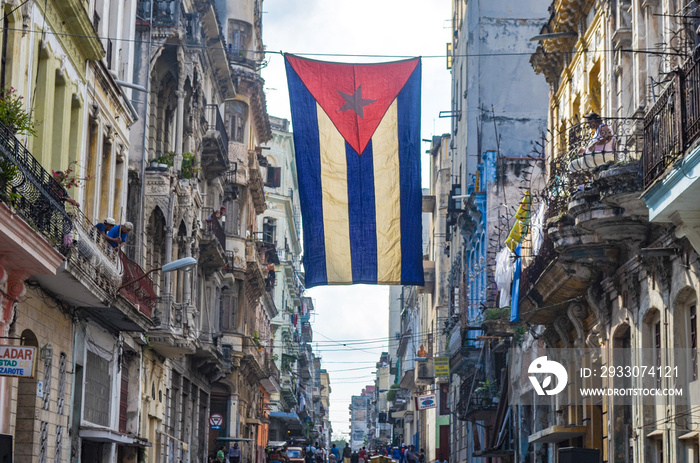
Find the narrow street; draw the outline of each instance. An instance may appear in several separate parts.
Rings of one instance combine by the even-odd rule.
[[[0,39],[0,462],[178,463],[700,463],[700,396],[697,307],[700,275],[700,11],[696,0],[333,0],[0,0],[3,16]]]

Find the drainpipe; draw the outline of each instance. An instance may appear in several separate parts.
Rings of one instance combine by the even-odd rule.
[[[140,206],[139,204],[140,218],[136,225],[140,243],[136,246],[136,260],[139,264],[143,264],[144,260],[143,246],[145,234],[145,186],[146,155],[147,151],[146,146],[149,126],[150,80],[151,58],[152,35],[153,13],[153,0],[150,3],[148,42],[147,40],[146,61],[146,80],[144,89],[144,96],[143,103],[144,107],[142,148],[141,175]],[[129,87],[136,90],[141,91],[135,87]],[[168,282],[170,277],[166,277]]]

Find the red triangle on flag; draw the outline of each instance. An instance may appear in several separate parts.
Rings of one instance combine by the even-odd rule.
[[[309,60],[290,55],[285,55],[288,61],[308,90],[328,116],[343,137],[356,152],[361,155],[388,109],[406,83],[419,62],[418,58],[396,62],[372,64],[353,64],[337,63]]]

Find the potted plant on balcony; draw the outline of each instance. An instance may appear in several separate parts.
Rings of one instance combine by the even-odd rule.
[[[24,109],[25,105],[22,96],[17,95],[16,91],[12,86],[0,91],[0,121],[13,135],[22,135],[24,134],[33,136],[36,135],[34,124],[31,114]]]
[[[155,159],[158,168],[165,170],[173,165],[174,159],[174,152],[168,152],[161,155]]]
[[[181,175],[183,179],[194,179],[201,170],[197,165],[197,160],[194,154],[187,152],[182,154]]]

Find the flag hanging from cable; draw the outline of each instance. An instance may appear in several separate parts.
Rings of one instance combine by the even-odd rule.
[[[375,64],[351,64],[323,62],[285,54],[290,99],[304,237],[304,264],[306,288],[321,285],[366,283],[370,284],[423,285],[421,215],[422,193],[420,182],[420,111],[421,59]]]
[[[530,191],[526,190],[522,199],[519,207],[515,215],[515,222],[505,242],[506,247],[516,256],[514,266],[514,272],[511,293],[511,313],[510,322],[520,322],[519,295],[522,262],[521,261],[521,250],[522,242],[529,232],[531,211],[532,199]]]

